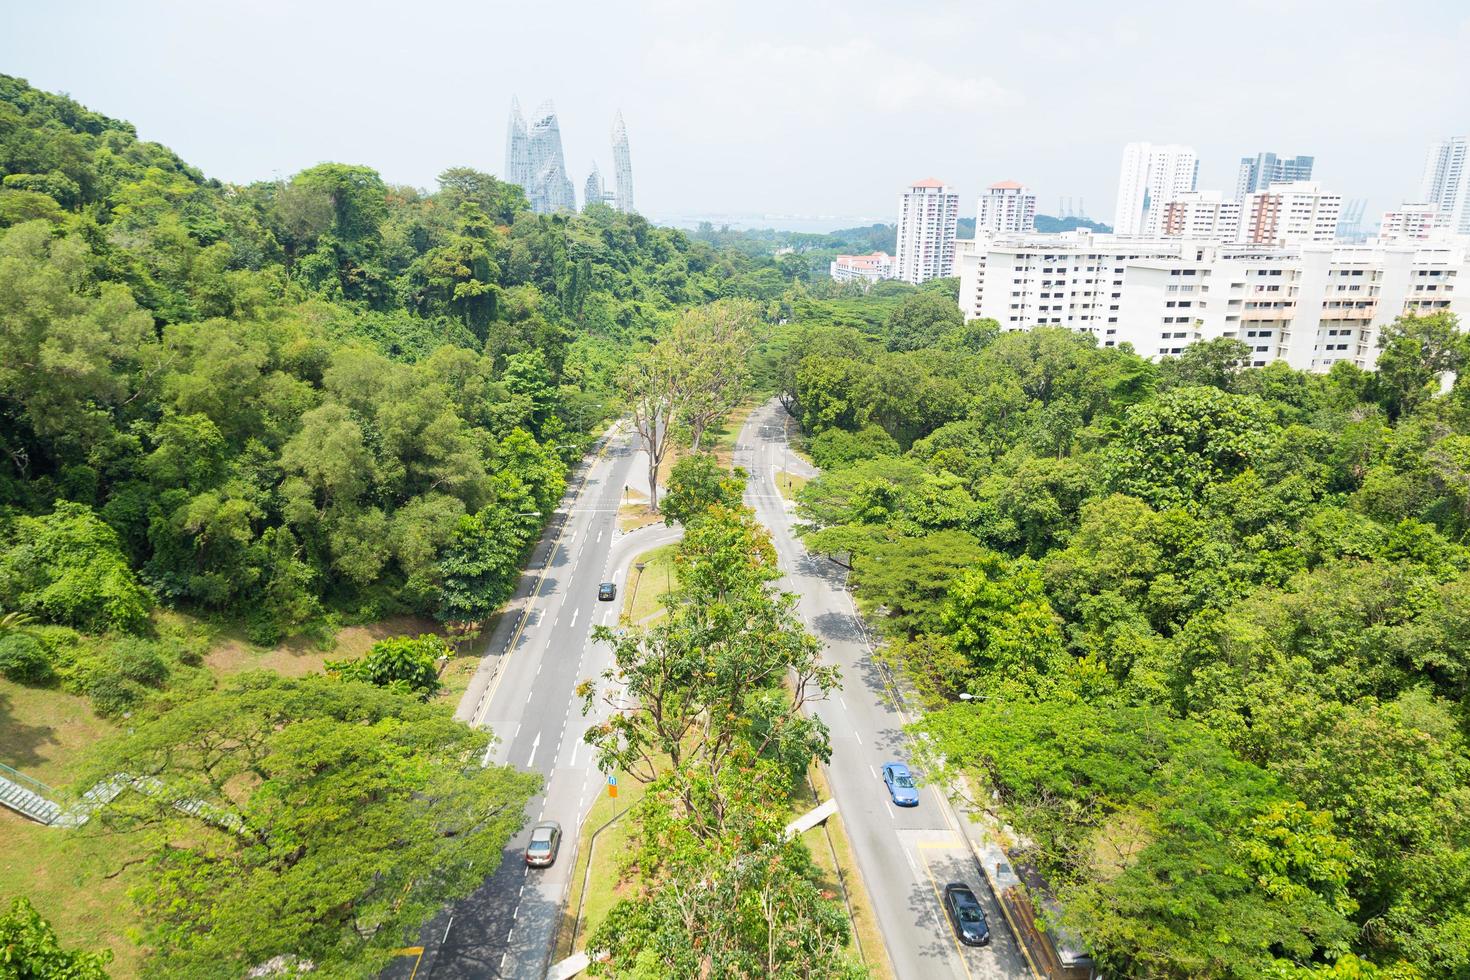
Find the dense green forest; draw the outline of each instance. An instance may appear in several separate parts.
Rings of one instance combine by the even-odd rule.
[[[966,774],[978,805],[1003,822],[1057,890],[1065,919],[1111,975],[1146,977],[1470,977],[1470,749],[1466,705],[1470,604],[1470,380],[1441,391],[1440,376],[1462,369],[1470,350],[1451,315],[1402,319],[1386,331],[1376,374],[1340,362],[1322,376],[1279,365],[1244,370],[1245,348],[1231,339],[1197,344],[1159,365],[1060,328],[1004,333],[924,294],[896,297],[807,300],[767,346],[759,369],[799,421],[822,474],[799,492],[808,547],[850,567],[858,601],[883,637],[882,651],[928,710],[915,729],[930,748],[933,778]]]
[[[123,122],[0,75],[0,671],[10,682],[79,695],[120,726],[76,764],[74,794],[126,772],[143,780],[70,838],[90,852],[115,852],[108,877],[141,863],[132,893],[148,975],[230,977],[285,950],[333,976],[371,975],[441,907],[482,883],[521,821],[536,778],[481,762],[490,734],[451,721],[449,705],[432,700],[446,646],[438,636],[390,638],[305,678],[261,671],[219,676],[203,664],[215,627],[240,630],[257,645],[300,634],[328,643],[339,625],[408,613],[472,631],[511,593],[527,550],[562,497],[567,472],[614,413],[630,355],[673,333],[682,313],[719,299],[745,320],[775,315],[804,290],[805,269],[711,244],[599,205],[582,214],[533,215],[520,189],[465,166],[444,170],[434,192],[390,185],[368,167],[324,162],[286,180],[238,186],[209,179]],[[19,969],[99,976],[103,967],[18,902],[0,924],[7,960]],[[824,924],[812,941],[842,941],[844,925],[796,867],[786,879]],[[707,422],[723,403],[688,408]],[[196,813],[172,806],[177,799],[203,801]]]
[[[0,375],[0,608],[73,631],[126,633],[143,629],[155,603],[248,618],[251,637],[262,642],[332,622],[404,611],[460,622],[480,620],[500,603],[526,544],[561,496],[563,471],[608,414],[613,378],[625,353],[662,331],[680,307],[728,296],[773,300],[789,283],[776,263],[722,251],[607,208],[553,217],[530,214],[519,189],[467,168],[446,169],[434,194],[388,185],[368,167],[322,163],[284,182],[234,186],[208,180],[161,146],[139,141],[130,125],[0,77]],[[52,655],[73,636],[44,630],[31,639]]]

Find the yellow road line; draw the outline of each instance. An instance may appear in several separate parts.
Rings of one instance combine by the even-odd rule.
[[[956,846],[951,843],[940,843],[918,842],[917,846],[920,852],[920,858],[935,894],[941,917],[948,933],[956,949],[958,957],[967,977],[973,980],[973,976],[968,965],[963,948],[956,937],[947,912],[944,906],[943,898],[928,862],[923,853],[924,848],[939,848],[951,850]]]
[[[412,955],[417,957],[409,980],[415,980],[417,971],[421,962],[424,951],[424,947],[420,946],[402,948],[394,951],[392,955],[397,956],[407,956]]]

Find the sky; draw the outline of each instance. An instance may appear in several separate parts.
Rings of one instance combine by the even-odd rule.
[[[1470,4],[1462,0],[1122,0],[1022,4],[992,0],[783,0],[647,0],[391,3],[366,0],[4,2],[0,70],[135,124],[141,137],[166,144],[210,176],[237,183],[285,176],[328,159],[373,166],[390,182],[430,188],[443,168],[460,164],[502,174],[509,100],[516,94],[527,114],[548,97],[557,107],[568,167],[579,196],[593,161],[611,178],[609,130],[617,109],[627,120],[639,211],[660,222],[699,216],[768,216],[775,227],[825,218],[893,221],[904,183],[933,175],[958,188],[963,216],[974,216],[976,194],[995,180],[1018,179],[1035,191],[1041,213],[1070,209],[1111,222],[1122,145],[1131,140],[1192,144],[1200,154],[1200,188],[1233,192],[1239,157],[1263,151],[1316,156],[1316,179],[1348,199],[1366,198],[1370,221],[1385,207],[1416,198],[1426,148],[1433,139],[1470,133]]]

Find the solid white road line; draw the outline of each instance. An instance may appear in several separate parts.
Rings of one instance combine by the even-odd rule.
[[[875,780],[879,778],[878,774],[874,766],[870,762],[869,766],[870,770]]]

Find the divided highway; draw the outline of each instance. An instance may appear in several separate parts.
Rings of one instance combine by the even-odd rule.
[[[892,962],[900,979],[1032,977],[950,807],[936,788],[923,787],[918,807],[900,809],[891,803],[878,773],[887,760],[909,761],[909,748],[902,729],[905,719],[893,703],[886,682],[874,661],[840,568],[824,558],[808,554],[793,533],[793,514],[778,490],[777,475],[782,469],[808,476],[816,472],[788,451],[789,417],[774,399],[751,414],[736,443],[735,463],[749,472],[746,500],[772,534],[785,577],[779,587],[799,595],[798,610],[808,628],[824,642],[826,659],[842,668],[842,689],[813,710],[831,729],[832,757],[827,773]],[[947,882],[965,881],[982,902],[991,925],[992,945],[978,949],[958,945],[939,901]]]
[[[617,513],[626,484],[646,493],[646,464],[631,435],[615,427],[577,474],[533,557],[520,595],[487,645],[486,659],[460,705],[458,716],[497,734],[487,759],[543,775],[545,791],[528,805],[526,829],[508,843],[499,868],[479,890],[428,924],[421,934],[422,956],[401,958],[383,975],[390,980],[507,977],[541,980],[550,958],[571,874],[578,827],[605,784],[581,735],[602,716],[582,717],[575,686],[608,666],[611,650],[590,640],[591,626],[616,622],[628,566],[638,553],[677,539],[680,532],[658,525],[619,535]],[[921,789],[919,807],[899,809],[890,802],[878,774],[883,762],[910,758],[901,715],[875,663],[839,567],[806,553],[792,531],[793,514],[776,487],[781,468],[809,475],[814,471],[787,451],[789,417],[774,400],[753,412],[738,437],[734,462],[749,472],[746,500],[772,534],[784,576],[780,587],[799,595],[798,611],[844,676],[841,690],[814,709],[831,730],[833,753],[827,772],[895,971],[902,979],[1031,977],[980,871],[970,844],[946,801],[933,786]],[[992,945],[978,949],[959,946],[940,906],[940,892],[949,881],[966,881],[984,905],[992,927]],[[541,819],[557,819],[565,829],[562,852],[551,869],[528,871],[522,859],[531,824]],[[597,585],[610,580],[620,584],[617,602],[598,603]]]
[[[617,514],[625,486],[646,487],[645,466],[631,436],[614,427],[593,457],[571,478],[569,490],[533,555],[521,595],[489,641],[486,658],[460,705],[459,717],[495,732],[488,761],[542,774],[545,790],[528,805],[526,828],[508,843],[499,868],[478,891],[426,926],[421,935],[422,958],[403,957],[384,977],[444,980],[496,977],[541,980],[550,957],[571,872],[580,824],[598,793],[605,791],[605,782],[581,736],[600,716],[583,717],[575,685],[609,666],[611,649],[590,639],[592,626],[614,623],[621,608],[628,565],[639,552],[678,539],[679,531],[658,525],[621,535],[617,529]],[[557,862],[548,869],[527,869],[522,858],[531,825],[543,819],[560,821],[565,835]],[[598,602],[597,587],[604,580],[620,584],[616,602]],[[513,607],[520,606],[526,619],[521,624]]]

